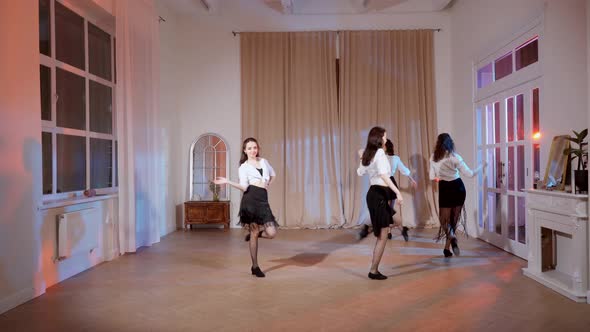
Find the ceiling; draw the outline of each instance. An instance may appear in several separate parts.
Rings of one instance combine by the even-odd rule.
[[[395,14],[406,13],[435,12],[444,10],[451,7],[455,0],[159,0],[171,9],[179,14],[186,15],[220,14],[223,8],[239,2],[241,6],[250,6],[249,3],[253,6],[271,9],[284,15],[348,15],[372,13]]]

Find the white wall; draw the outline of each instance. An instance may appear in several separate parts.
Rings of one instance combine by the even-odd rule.
[[[160,119],[165,139],[163,143],[165,156],[164,157],[165,162],[163,172],[169,175],[167,188],[162,188],[162,196],[165,200],[167,214],[165,222],[161,227],[161,235],[167,234],[175,230],[180,224],[176,224],[175,198],[178,196],[173,188],[177,188],[179,177],[171,174],[178,174],[177,165],[174,161],[177,154],[179,136],[177,133],[181,122],[177,115],[179,111],[178,91],[182,88],[182,82],[176,78],[181,75],[183,68],[177,65],[182,55],[179,51],[180,41],[177,35],[177,29],[178,21],[173,13],[159,0],[156,4],[159,15],[165,18],[167,22],[160,22],[160,111],[161,117]]]
[[[552,137],[558,134],[569,134],[572,129],[581,130],[580,123],[587,123],[586,108],[586,77],[580,73],[586,73],[585,9],[583,0],[498,0],[494,1],[480,0],[457,0],[451,10],[452,86],[453,127],[451,133],[455,140],[458,150],[469,164],[475,165],[473,115],[473,90],[472,69],[473,63],[487,53],[506,44],[520,30],[539,17],[543,17],[543,43],[540,47],[540,60],[542,64],[543,82],[541,94],[540,124],[543,135],[541,142],[541,174],[543,174]],[[466,203],[469,224],[468,229],[476,231],[475,181],[467,179],[466,183],[469,194]]]
[[[177,110],[170,114],[178,126],[173,169],[176,175],[175,201],[178,207],[188,198],[189,175],[188,170],[190,145],[199,135],[209,132],[215,132],[227,139],[230,147],[230,177],[236,180],[241,144],[239,37],[234,37],[230,31],[289,31],[312,30],[381,29],[442,28],[441,32],[435,32],[435,45],[436,87],[439,130],[447,130],[451,127],[450,46],[450,29],[448,13],[427,14],[423,13],[396,15],[373,14],[359,15],[300,15],[286,16],[266,7],[262,1],[239,0],[222,2],[213,14],[201,14],[192,18],[180,14],[169,19],[166,16],[166,1],[159,1],[163,17],[168,20],[161,25],[174,25],[170,34],[163,32],[161,38],[162,45],[174,45],[175,55],[166,57],[162,64],[169,72],[162,71],[162,81],[177,81],[161,91],[163,98],[176,100]],[[240,193],[232,189],[232,224],[236,223]],[[177,224],[181,224],[182,213],[177,213]],[[172,97],[164,94],[171,93]]]
[[[48,287],[72,275],[79,273],[105,259],[113,258],[112,240],[117,212],[116,201],[102,201],[63,208],[40,210],[42,203],[41,127],[39,58],[38,0],[21,0],[17,1],[0,1],[0,39],[3,43],[0,59],[0,112],[3,116],[0,126],[0,154],[3,158],[0,164],[0,314],[36,296],[43,294]],[[100,249],[90,255],[68,259],[58,263],[53,262],[57,246],[55,230],[56,214],[66,211],[91,206],[97,207],[102,222],[109,220],[110,224],[101,224],[101,230],[97,236],[101,244]]]
[[[33,282],[36,270],[35,263],[39,253],[39,242],[34,234],[38,226],[38,214],[36,208],[41,198],[41,143],[40,95],[39,84],[30,84],[39,80],[38,15],[38,0],[24,0],[19,2],[0,1],[0,39],[3,43],[0,59],[0,111],[2,115],[0,134],[0,154],[3,160],[0,164],[0,313],[32,297],[33,291]]]

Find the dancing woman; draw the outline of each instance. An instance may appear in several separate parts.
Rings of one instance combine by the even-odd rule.
[[[393,183],[389,177],[391,172],[391,166],[382,148],[387,138],[385,129],[378,127],[373,127],[369,133],[366,146],[362,154],[361,161],[356,173],[360,176],[368,174],[371,186],[367,192],[366,199],[374,234],[377,238],[374,249],[371,268],[368,277],[375,280],[383,280],[388,278],[379,272],[378,267],[384,251],[389,231],[389,226],[392,222],[393,210],[388,202],[396,198],[396,195],[401,205],[403,199],[398,189]]]
[[[454,142],[448,133],[443,133],[438,136],[434,152],[430,159],[430,179],[438,182],[439,186],[439,214],[440,226],[437,238],[437,242],[445,237],[445,246],[443,251],[444,257],[450,257],[453,255],[449,249],[452,247],[453,253],[459,257],[460,251],[455,233],[457,225],[461,216],[466,196],[466,190],[459,174],[469,177],[473,177],[485,167],[485,162],[473,170],[468,167],[461,156],[455,152]]]
[[[232,182],[225,178],[219,176],[214,182],[217,184],[230,184],[231,186],[244,192],[241,201],[239,215],[240,219],[239,223],[250,232],[246,236],[245,240],[249,242],[250,253],[252,262],[251,273],[259,277],[265,277],[258,264],[257,257],[259,237],[270,239],[274,238],[277,232],[278,224],[269,206],[267,189],[276,175],[274,170],[266,159],[259,157],[259,144],[255,138],[247,138],[243,143],[239,171],[239,183]]]

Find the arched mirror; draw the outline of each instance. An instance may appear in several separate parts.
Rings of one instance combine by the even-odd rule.
[[[209,133],[200,136],[191,146],[190,153],[190,182],[189,191],[191,200],[229,200],[229,193],[227,185],[216,186],[211,182],[217,177],[229,177],[229,171],[228,164],[229,150],[226,141],[217,134]]]

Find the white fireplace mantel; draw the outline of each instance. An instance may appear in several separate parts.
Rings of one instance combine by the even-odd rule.
[[[526,191],[527,232],[529,244],[528,265],[523,271],[525,275],[575,301],[590,303],[590,286],[589,281],[590,249],[588,245],[590,237],[588,223],[588,195],[573,194],[563,192],[531,189]],[[546,233],[550,232],[552,247],[543,251],[541,234],[543,228],[547,229]],[[556,262],[554,269],[542,270],[543,253],[553,256],[548,259]]]

